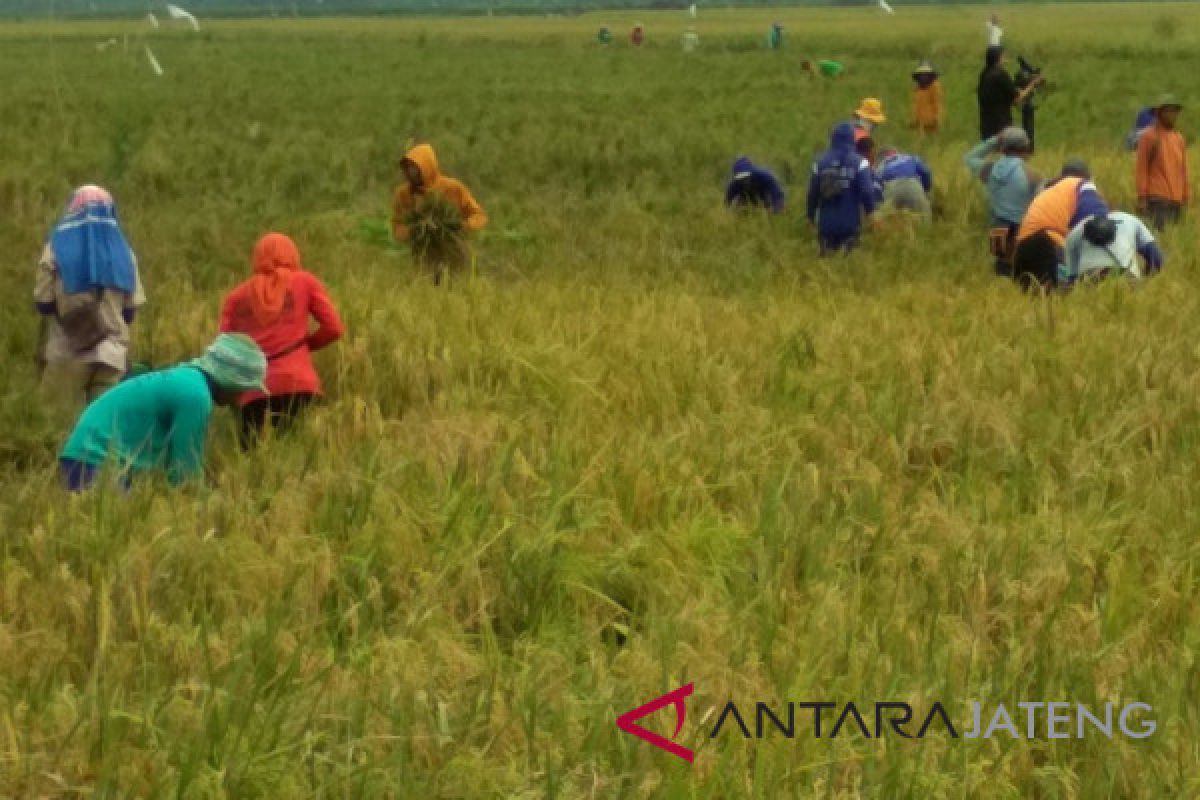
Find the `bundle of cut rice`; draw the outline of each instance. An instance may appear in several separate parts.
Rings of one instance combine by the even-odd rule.
[[[409,229],[409,239],[414,259],[419,263],[436,268],[466,265],[467,255],[460,211],[441,195],[431,194],[422,197],[404,221]]]

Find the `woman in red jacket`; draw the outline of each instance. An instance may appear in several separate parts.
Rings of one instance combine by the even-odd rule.
[[[332,343],[344,334],[344,326],[322,283],[313,275],[302,268],[298,248],[288,236],[268,232],[256,245],[253,256],[254,276],[231,291],[223,303],[220,325],[221,332],[244,333],[252,337],[267,356],[268,366],[265,384],[269,394],[254,391],[243,394],[239,400],[240,439],[243,449],[250,447],[269,423],[285,430],[295,416],[321,394],[320,380],[312,364],[311,353]],[[315,331],[309,332],[310,315],[319,324]]]

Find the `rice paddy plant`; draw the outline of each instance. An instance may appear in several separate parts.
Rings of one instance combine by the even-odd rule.
[[[154,77],[134,46],[97,53],[95,43],[137,28],[133,21],[4,24],[0,29],[7,123],[0,129],[0,244],[9,258],[0,280],[13,308],[0,325],[0,525],[0,797],[652,797],[1159,798],[1197,795],[1197,460],[1200,287],[1193,220],[1163,236],[1168,266],[1155,281],[1032,300],[988,274],[983,196],[959,161],[975,134],[974,83],[982,61],[982,18],[961,8],[902,9],[893,18],[848,9],[701,10],[699,51],[679,52],[680,13],[646,13],[647,45],[595,45],[595,28],[633,24],[632,12],[550,19],[212,21],[200,37],[162,31],[151,40],[167,74]],[[85,180],[113,189],[151,301],[135,323],[134,358],[159,365],[195,355],[214,333],[221,294],[246,276],[255,237],[272,228],[293,236],[347,319],[347,338],[316,358],[328,395],[295,432],[242,455],[223,413],[210,431],[213,482],[174,493],[151,479],[129,493],[66,497],[55,484],[55,455],[66,430],[38,401],[29,297],[34,261],[67,191]],[[1184,5],[1016,6],[1004,16],[1009,45],[1053,73],[1057,89],[1040,110],[1037,169],[1050,174],[1068,154],[1088,157],[1106,198],[1132,205],[1132,161],[1119,145],[1141,99],[1186,88],[1199,65],[1196,10]],[[1152,738],[1025,739],[708,737],[727,701],[941,701],[959,722],[972,701],[1150,702],[1160,727]],[[801,212],[807,169],[830,129],[864,95],[881,96],[892,118],[878,138],[924,155],[935,171],[935,219],[928,231],[881,230],[852,258],[820,261]],[[399,145],[429,139],[447,172],[466,181],[489,212],[491,226],[472,238],[476,270],[442,287],[384,230]],[[692,766],[617,730],[616,716],[690,680],[697,686],[679,742],[697,752]],[[778,219],[726,214],[719,200],[733,158],[746,153],[785,176],[789,211]],[[910,68],[929,54],[939,63],[949,95],[949,125],[935,140],[904,127]],[[844,60],[843,80],[810,82],[797,68],[802,56]],[[782,53],[760,44],[777,15],[788,30]],[[428,241],[446,241],[436,209]]]

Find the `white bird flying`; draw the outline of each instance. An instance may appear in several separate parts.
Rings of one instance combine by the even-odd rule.
[[[161,77],[164,73],[164,71],[148,45],[144,45],[144,50],[148,61],[155,74]]]
[[[146,23],[155,29],[159,29],[160,24],[155,14],[149,12],[145,18]]]
[[[697,17],[697,7],[694,3],[690,5],[689,10],[690,15],[693,19]]]
[[[894,10],[886,0],[878,0],[878,4],[880,8],[889,14],[894,14]]]
[[[194,31],[199,31],[200,27],[198,21],[194,15],[179,6],[173,5],[167,5],[167,10],[170,17],[175,20],[185,20],[191,25]]]

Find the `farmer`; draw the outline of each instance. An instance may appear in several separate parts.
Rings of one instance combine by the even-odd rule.
[[[1165,95],[1154,105],[1155,115],[1154,123],[1138,142],[1135,173],[1139,212],[1148,213],[1155,228],[1161,231],[1169,223],[1179,222],[1184,207],[1190,200],[1190,177],[1188,171],[1185,139],[1176,126],[1182,106],[1173,96]]]
[[[1012,257],[1018,230],[1027,210],[1042,182],[1041,177],[1029,169],[1027,161],[1029,154],[1029,141],[1024,129],[1012,125],[978,145],[965,155],[966,168],[987,187],[990,213],[990,250],[995,259],[995,270],[998,275],[1012,278]],[[999,158],[989,161],[989,155],[999,152]]]
[[[768,36],[768,44],[770,49],[775,50],[781,50],[783,42],[783,27],[781,23],[776,20],[771,27]]]
[[[892,146],[882,150],[877,172],[879,181],[882,186],[883,202],[881,212],[909,211],[923,221],[929,221],[932,216],[928,194],[932,189],[932,174],[927,165],[917,156],[902,153]]]
[[[303,268],[297,247],[289,237],[279,233],[268,233],[258,241],[253,254],[254,275],[231,291],[222,305],[220,331],[248,334],[266,355],[268,365],[265,382],[267,393],[255,390],[242,395],[238,401],[239,437],[242,449],[249,449],[269,424],[286,430],[298,414],[321,394],[321,384],[312,362],[312,354],[339,339],[344,334],[344,326],[321,281]],[[315,331],[308,330],[310,317],[318,323]]]
[[[41,380],[44,397],[57,409],[73,418],[82,407],[116,384],[127,369],[130,329],[137,308],[146,303],[135,257],[118,223],[114,201],[108,190],[87,184],[75,190],[44,247],[35,277],[34,302],[43,324],[37,359],[42,369]]]
[[[700,38],[694,26],[689,26],[681,38],[681,44],[684,52],[692,52],[696,50],[700,43]]]
[[[931,134],[939,132],[944,119],[944,93],[937,70],[927,61],[922,61],[911,75],[915,85],[912,92],[912,124],[920,133]]]
[[[785,197],[784,191],[777,177],[770,171],[765,168],[757,166],[748,158],[743,156],[735,161],[732,168],[732,178],[727,186],[725,194],[725,206],[733,208],[765,208],[776,214],[783,212]]]
[[[854,127],[849,123],[841,123],[832,130],[830,149],[814,163],[807,196],[807,219],[816,225],[821,255],[839,251],[848,252],[856,246],[860,235],[863,216],[872,214],[876,206],[872,185],[870,167],[866,160],[855,152]]]
[[[875,127],[886,122],[886,115],[881,101],[877,98],[869,97],[863,99],[853,114],[854,122],[854,135],[856,140],[871,136]]]
[[[1019,67],[1014,77],[1014,85],[1019,91],[1020,99],[1017,104],[1021,111],[1021,126],[1026,132],[1029,138],[1031,153],[1036,149],[1036,139],[1035,128],[1037,103],[1036,98],[1039,88],[1043,84],[1039,70],[1028,63],[1025,59],[1018,57]]]
[[[809,60],[806,59],[801,61],[800,66],[801,71],[807,74],[811,77],[815,77],[819,72],[821,76],[830,79],[839,78],[845,71],[845,66],[840,62],[826,59],[817,61],[815,65]]]
[[[267,366],[266,357],[250,337],[239,334],[220,334],[201,357],[167,369],[151,372],[121,383],[91,403],[81,415],[60,454],[60,473],[66,489],[79,492],[92,486],[101,467],[111,463],[126,488],[134,475],[162,468],[172,486],[202,476],[208,424],[214,405],[231,405],[242,392],[262,389]]]
[[[1013,124],[1012,108],[1023,104],[1027,98],[1042,82],[1042,76],[1038,75],[1032,78],[1025,89],[1018,91],[1012,76],[1004,69],[1004,49],[998,45],[987,48],[984,67],[981,72],[977,86],[977,97],[980,120],[980,138],[985,141]]]
[[[449,255],[414,252],[418,259],[424,261],[439,261],[447,259],[457,265],[466,264],[470,253],[460,235],[462,228],[471,233],[486,227],[489,218],[464,183],[440,173],[434,148],[427,144],[420,144],[408,151],[401,163],[407,182],[396,189],[393,200],[392,227],[396,241],[410,241],[415,247],[422,246],[423,242],[411,241],[410,222],[424,212],[428,213],[432,203],[439,199],[446,201],[459,216],[445,232],[451,241],[453,253]],[[439,281],[443,269],[447,264],[437,263],[432,265],[435,269],[435,282]]]
[[[1057,281],[1059,264],[1065,263],[1063,249],[1067,235],[1079,223],[1093,216],[1107,214],[1109,209],[1091,179],[1088,165],[1079,159],[1072,159],[1065,164],[1059,177],[1034,197],[1017,233],[1014,255],[1014,273],[1018,281],[1028,288],[1035,283],[1048,288],[1053,287]]]
[[[1059,284],[1068,286],[1080,280],[1094,280],[1117,274],[1138,278],[1160,271],[1164,259],[1152,233],[1137,216],[1116,210],[1105,215],[1095,215],[1077,224],[1068,235],[1065,245],[1065,265],[1059,275]],[[1145,265],[1144,270],[1138,263],[1139,255]]]
[[[643,24],[639,22],[634,25],[631,32],[631,42],[633,46],[638,46],[642,45],[645,39],[645,33]]]
[[[603,45],[607,45],[611,43],[613,38],[611,31],[607,25],[601,26],[597,34],[597,41]]]
[[[989,47],[998,47],[1002,45],[1003,34],[1003,30],[1000,25],[1000,21],[997,14],[992,14],[986,22]]]

